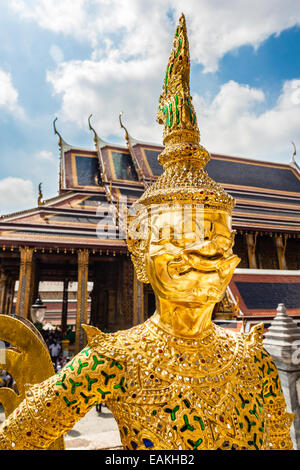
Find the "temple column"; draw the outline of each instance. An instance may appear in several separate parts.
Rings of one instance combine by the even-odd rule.
[[[287,265],[285,257],[286,246],[287,242],[287,234],[283,234],[285,235],[283,237],[282,234],[275,236],[276,247],[278,260],[279,265],[279,269],[283,270],[287,270]]]
[[[251,233],[247,233],[246,236],[247,246],[248,256],[249,268],[252,269],[257,269],[257,264],[255,252],[256,248],[257,233],[253,234]]]
[[[63,287],[63,292],[62,309],[61,326],[61,330],[62,340],[65,336],[67,331],[67,325],[68,305],[68,295],[69,279],[65,278],[64,280]]]
[[[13,296],[14,292],[13,291],[15,282],[9,277],[6,284],[6,288],[5,303],[3,309],[3,313],[8,315],[10,314],[13,300]]]
[[[87,249],[78,251],[78,280],[77,303],[76,327],[75,351],[78,352],[84,347],[86,342],[84,330],[81,328],[81,324],[87,323],[88,297],[88,275],[89,253]]]
[[[6,275],[4,271],[1,271],[0,280],[0,314],[5,314],[6,307],[7,293],[8,276]]]
[[[16,314],[25,318],[30,319],[31,317],[31,308],[33,300],[34,276],[34,267],[33,248],[29,247],[21,247],[20,249],[21,257],[20,261],[19,282],[18,293],[17,297],[16,310]]]
[[[15,280],[11,279],[10,281],[10,285],[8,298],[9,300],[7,308],[7,314],[10,315],[12,314],[13,302],[14,298],[15,284]]]

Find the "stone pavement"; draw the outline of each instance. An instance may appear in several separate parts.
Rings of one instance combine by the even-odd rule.
[[[109,449],[111,450],[122,449],[118,428],[115,420],[111,412],[106,407],[102,407],[102,411],[99,415],[94,406],[86,415],[86,416],[76,423],[73,429],[69,433],[65,435],[65,444],[66,450],[100,450]],[[3,410],[0,406],[0,425],[4,420],[4,415]]]
[[[86,416],[76,423],[74,427],[65,437],[65,445],[67,450],[87,450],[122,449],[122,447],[117,424],[111,412],[106,407],[102,407],[101,415],[97,412],[94,406],[86,415]]]

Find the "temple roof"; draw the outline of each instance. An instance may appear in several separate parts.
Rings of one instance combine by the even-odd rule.
[[[132,139],[121,122],[126,132],[127,145],[110,144],[100,139],[92,127],[94,134],[95,150],[80,148],[67,144],[56,131],[59,136],[60,154],[60,174],[59,195],[28,210],[0,217],[0,243],[9,245],[22,243],[29,244],[106,247],[110,246],[120,250],[126,250],[125,240],[118,238],[119,229],[117,218],[107,215],[107,206],[110,202],[116,208],[122,198],[127,197],[127,206],[137,200],[149,185],[162,173],[163,169],[157,158],[163,146]],[[300,172],[296,164],[284,164],[216,154],[211,154],[211,159],[207,166],[208,175],[223,186],[225,190],[235,198],[236,204],[233,213],[233,227],[238,230],[300,234]]]
[[[254,317],[261,317],[262,320],[274,317],[278,304],[284,303],[289,314],[296,316],[300,316],[300,275],[299,271],[290,271],[262,270],[236,269],[230,284],[231,290],[235,298],[239,298],[239,306],[241,311],[244,316],[249,318]]]

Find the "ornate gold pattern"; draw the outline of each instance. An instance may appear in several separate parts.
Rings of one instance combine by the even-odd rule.
[[[76,356],[56,375],[40,384],[28,389],[25,399],[5,422],[0,434],[0,449],[44,449],[58,437],[64,434],[97,402],[104,400],[113,413],[118,423],[124,449],[181,449],[185,450],[220,449],[292,449],[289,430],[293,415],[286,412],[279,378],[274,362],[262,346],[263,325],[258,325],[247,335],[225,331],[210,322],[215,304],[222,300],[239,258],[233,254],[234,234],[231,225],[232,198],[216,183],[211,180],[203,169],[209,157],[205,149],[199,146],[199,134],[189,92],[189,61],[185,22],[182,15],[175,37],[175,47],[168,66],[158,118],[165,123],[164,143],[165,148],[160,157],[165,171],[152,186],[148,187],[136,206],[137,214],[129,217],[128,240],[138,279],[150,283],[156,296],[157,309],[153,317],[137,327],[114,334],[104,334],[96,328],[85,326],[89,345]],[[79,254],[79,307],[77,319],[82,321],[87,279],[86,263],[88,254]],[[135,287],[133,305],[143,298]],[[171,121],[167,110],[174,113]]]
[[[26,390],[30,388],[29,383],[37,383],[50,376],[55,372],[46,346],[42,338],[30,322],[22,318],[12,317],[4,315],[0,315],[0,339],[11,344],[12,347],[5,350],[5,359],[4,363],[0,363],[0,367],[6,369],[12,376],[16,383],[17,391],[7,388],[0,388],[0,402],[3,406],[7,418],[15,410],[14,414],[13,433],[18,432],[24,421],[26,417],[20,414],[18,407],[25,398]],[[64,440],[60,438],[50,446],[52,450],[64,449]],[[27,434],[35,431],[38,437],[39,431],[36,426],[32,423],[33,427],[28,427]],[[13,448],[13,439],[8,447]],[[22,444],[27,447],[26,441]],[[26,440],[26,435],[24,432],[24,437]]]
[[[4,424],[0,439],[0,448],[31,449],[43,449],[59,436],[66,432],[98,401],[105,401],[117,420],[124,449],[181,449],[185,450],[218,449],[227,450],[292,449],[289,434],[292,415],[286,413],[279,379],[273,361],[262,347],[262,324],[247,335],[229,333],[214,325],[207,330],[206,335],[189,339],[172,336],[158,326],[150,319],[142,325],[114,334],[103,334],[95,328],[86,326],[90,344],[82,351],[57,375],[40,384],[28,389],[25,400]],[[22,416],[22,426],[18,425],[18,415]]]

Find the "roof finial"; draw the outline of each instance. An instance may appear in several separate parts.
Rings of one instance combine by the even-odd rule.
[[[59,141],[58,143],[60,148],[61,148],[64,141],[63,140],[60,133],[57,130],[56,125],[56,121],[59,119],[56,117],[53,122],[54,133],[59,136]]]
[[[92,127],[91,122],[91,117],[93,116],[91,113],[88,119],[89,128],[94,134],[94,141],[97,146],[98,136],[94,128]]]
[[[291,158],[290,163],[296,163],[295,160],[296,150],[296,146],[294,142],[291,142],[294,148],[293,154],[292,154]]]
[[[129,143],[129,134],[126,128],[123,123],[121,118],[123,114],[123,112],[122,110],[119,114],[119,117],[120,127],[124,129],[125,131],[125,138],[127,142],[128,145]]]
[[[39,183],[38,189],[39,193],[38,200],[38,206],[42,205],[44,203],[43,200],[42,185],[42,183]]]
[[[103,148],[104,147],[108,145],[107,142],[103,141],[98,135],[96,131],[91,124],[91,117],[94,115],[92,114],[91,113],[88,119],[89,128],[94,134],[94,141],[97,149]]]

